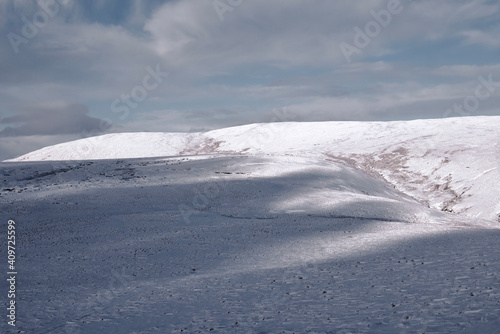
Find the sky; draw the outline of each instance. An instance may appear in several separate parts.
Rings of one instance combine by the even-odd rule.
[[[42,147],[81,138],[115,132],[194,132],[252,123],[283,121],[382,121],[500,114],[500,2],[484,0],[368,0],[364,1],[290,0],[144,0],[81,0],[0,0],[0,160],[16,157]]]

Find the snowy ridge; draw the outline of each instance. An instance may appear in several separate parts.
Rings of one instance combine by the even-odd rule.
[[[463,214],[469,217],[496,220],[500,219],[500,189],[495,185],[500,178],[499,137],[500,117],[466,117],[444,119],[388,122],[331,122],[254,124],[199,133],[132,133],[110,134],[47,147],[9,161],[84,160],[170,156],[216,153],[253,155],[280,154],[326,159],[351,165],[367,173],[381,177],[401,191],[434,208],[441,210]]]
[[[21,315],[15,329],[27,333],[117,333],[287,333],[498,333],[500,308],[500,258],[497,251],[500,227],[496,219],[485,220],[469,216],[492,217],[499,211],[494,199],[498,198],[496,159],[498,118],[469,118],[465,119],[382,123],[284,123],[251,125],[193,134],[138,133],[112,134],[49,147],[1,164],[0,207],[4,217],[16,221],[16,254],[20,260],[18,309]],[[7,280],[1,281],[0,288],[8,292]],[[456,195],[464,187],[468,188],[458,199]]]

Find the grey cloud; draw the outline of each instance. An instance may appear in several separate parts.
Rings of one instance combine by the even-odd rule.
[[[213,69],[262,62],[283,68],[300,65],[313,66],[346,63],[339,46],[341,42],[353,43],[356,26],[363,28],[368,22],[374,20],[369,11],[383,11],[388,5],[388,1],[359,1],[355,2],[280,0],[272,1],[258,0],[246,1],[231,11],[226,12],[223,23],[219,20],[211,3],[188,0],[166,4],[146,22],[144,29],[154,37],[154,50],[176,65],[185,67],[196,62],[196,69],[209,66]],[[416,2],[400,1],[402,12],[391,19],[390,26],[379,33],[356,60],[372,56],[396,52],[393,48],[395,43],[434,41],[452,36],[456,37],[474,21],[497,15],[500,6],[490,4],[486,1],[474,1],[473,6],[467,1],[422,1]]]
[[[455,112],[453,105],[458,104],[463,104],[465,97],[474,94],[469,92],[460,90],[463,94],[458,94],[460,87],[435,87],[434,92],[430,89],[419,89],[412,97],[405,93],[395,94],[378,92],[373,95],[368,95],[362,98],[356,97],[322,98],[305,103],[288,105],[288,108],[291,112],[301,116],[309,121],[371,121],[408,120],[418,118],[439,118],[453,116],[499,115],[498,107],[500,96],[494,95],[478,104],[477,108],[471,111]]]
[[[321,113],[329,120],[331,109],[343,107],[348,117],[371,118],[400,117],[392,108],[406,107],[428,97],[439,83],[452,84],[461,80],[474,81],[479,74],[493,73],[495,81],[499,81],[497,65],[426,68],[374,60],[372,56],[397,52],[398,44],[410,41],[416,48],[423,41],[460,37],[467,44],[471,29],[481,29],[481,23],[497,19],[499,5],[487,0],[469,1],[401,1],[405,9],[373,41],[352,64],[347,64],[339,48],[339,42],[353,43],[355,25],[363,28],[372,17],[369,10],[379,11],[387,7],[388,0],[346,2],[321,0],[306,2],[298,0],[248,0],[225,14],[224,21],[220,21],[212,1],[187,0],[164,3],[155,0],[154,10],[133,9],[130,13],[135,30],[122,22],[111,24],[97,20],[94,16],[111,19],[107,13],[81,9],[85,2],[71,2],[75,5],[55,17],[15,55],[6,37],[0,41],[0,109],[5,111],[20,103],[33,104],[46,100],[89,101],[100,105],[101,117],[113,117],[109,104],[142,82],[146,67],[160,64],[162,69],[172,74],[133,114],[142,115],[153,110],[180,109],[184,111],[167,115],[148,114],[152,119],[128,118],[122,126],[140,131],[154,129],[162,130],[220,127],[270,119],[262,109],[285,105],[294,105]],[[16,116],[0,115],[0,133],[2,137],[49,133],[75,133],[96,126],[99,121],[78,108],[66,106],[66,110],[42,107],[16,111]],[[33,1],[0,0],[0,33],[5,37],[9,31],[20,33],[22,14],[30,18],[38,8]],[[239,70],[238,84],[210,80],[225,73],[233,74]],[[232,105],[253,107],[230,114],[217,106],[235,110],[226,106],[229,100]],[[476,37],[476,42],[489,43],[497,29]],[[255,82],[253,66],[271,70]],[[459,98],[468,91],[453,89],[445,98]],[[419,83],[423,83],[432,90],[417,96],[412,92],[420,88]],[[327,68],[328,74],[308,77],[308,71]],[[283,76],[272,73],[275,68],[289,74]],[[110,6],[122,6],[122,1],[115,0]],[[386,88],[379,83],[395,83],[393,87]],[[415,82],[417,87],[409,86],[406,82]],[[439,111],[442,106],[435,104],[434,109]],[[444,99],[442,94],[432,100]],[[196,110],[205,106],[207,111]]]
[[[141,131],[148,128],[148,131],[173,132],[190,132],[204,130],[211,130],[226,127],[265,121],[267,116],[265,112],[246,107],[236,106],[231,107],[182,110],[157,110],[150,112],[138,114],[133,116],[133,120],[124,125],[123,130],[128,132]]]
[[[0,133],[0,136],[4,137],[36,135],[80,134],[78,133],[97,131],[106,124],[103,120],[89,116],[87,107],[80,104],[72,104],[60,103],[55,105],[35,106],[24,107],[18,109],[15,115],[2,118],[0,124],[7,125]]]
[[[63,142],[79,139],[80,135],[57,135],[55,136],[27,136],[3,137],[0,141],[0,161],[11,159],[47,146],[54,145]]]

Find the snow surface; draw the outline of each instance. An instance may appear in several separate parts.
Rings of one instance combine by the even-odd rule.
[[[136,133],[112,134],[49,147],[0,164],[2,185],[0,196],[2,216],[17,221],[18,323],[14,330],[4,322],[2,332],[39,333],[486,333],[497,333],[500,326],[500,273],[498,205],[498,117],[469,118],[381,123],[342,122],[258,124],[193,134]],[[5,279],[0,285],[3,292],[9,290]]]
[[[12,160],[17,161],[108,159],[170,156],[217,153],[255,155],[284,154],[321,159],[325,158],[350,164],[367,173],[380,176],[401,191],[432,207],[450,212],[461,213],[470,217],[500,221],[500,189],[497,185],[500,175],[500,117],[462,117],[455,118],[390,122],[345,122],[277,123],[255,124],[223,129],[202,133],[132,133],[110,134],[78,140],[44,148]]]

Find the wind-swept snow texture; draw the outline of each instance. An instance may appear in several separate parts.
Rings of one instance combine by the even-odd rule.
[[[500,270],[498,206],[498,117],[379,123],[343,122],[258,124],[193,134],[113,134],[49,147],[0,165],[2,185],[0,197],[5,232],[8,218],[16,221],[18,282],[16,329],[2,322],[2,333],[283,333],[497,333],[500,326]],[[7,281],[1,280],[0,289],[8,291]]]

